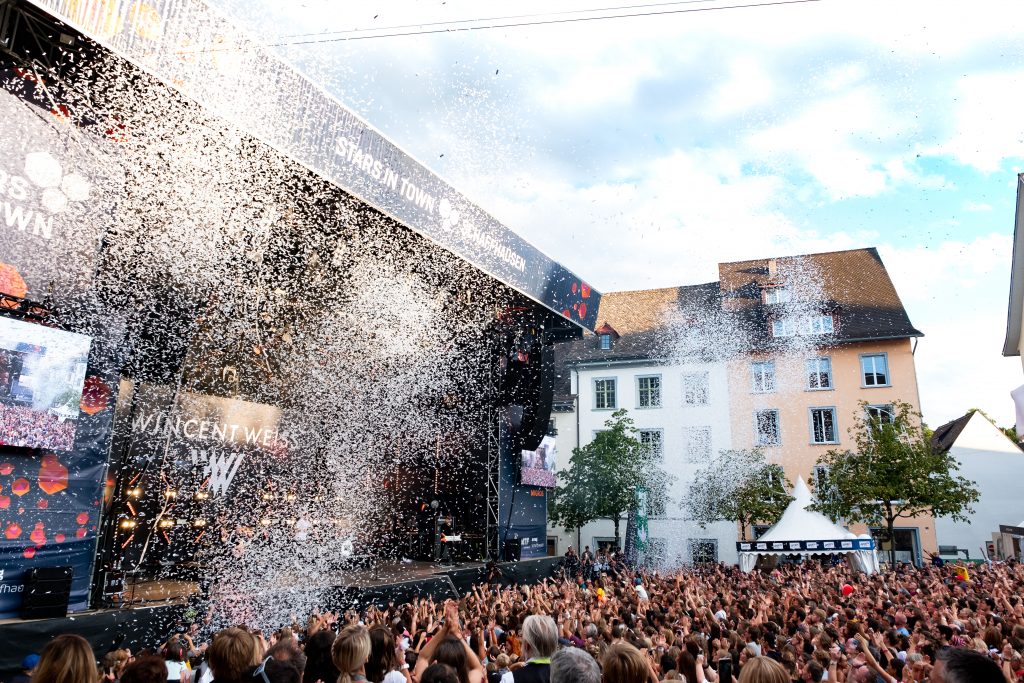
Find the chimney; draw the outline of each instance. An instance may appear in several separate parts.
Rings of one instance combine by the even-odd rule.
[[[773,258],[767,260],[768,272],[769,278],[774,279],[777,275],[777,260]]]

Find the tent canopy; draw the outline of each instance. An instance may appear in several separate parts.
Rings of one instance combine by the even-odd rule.
[[[777,523],[755,541],[738,543],[740,566],[743,571],[748,572],[754,568],[758,556],[794,554],[806,555],[844,553],[849,555],[856,568],[867,573],[878,572],[878,561],[873,540],[867,535],[857,536],[847,529],[836,524],[819,512],[807,509],[813,504],[813,496],[803,478],[799,477],[792,492],[794,498]]]

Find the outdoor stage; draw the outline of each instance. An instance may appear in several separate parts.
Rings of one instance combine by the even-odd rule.
[[[0,642],[18,644],[16,648],[0,649],[0,680],[18,672],[21,659],[26,652],[38,652],[54,636],[63,633],[76,633],[88,639],[98,656],[116,647],[128,647],[134,652],[146,647],[155,647],[182,626],[187,627],[185,611],[199,594],[199,583],[186,581],[169,580],[141,582],[127,588],[123,607],[87,611],[64,618],[27,620],[15,619],[0,620]],[[419,596],[430,596],[436,601],[449,598],[458,599],[486,578],[486,564],[477,562],[441,566],[425,562],[384,564],[374,569],[363,569],[346,572],[338,583],[322,586],[303,586],[310,591],[324,591],[334,597],[322,607],[336,611],[376,604],[384,608],[388,602],[405,603]],[[533,584],[552,576],[560,561],[560,556],[500,564],[503,584]],[[267,586],[272,591],[289,586]]]

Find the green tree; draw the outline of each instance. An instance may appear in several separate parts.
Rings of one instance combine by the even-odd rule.
[[[967,515],[973,513],[972,504],[978,502],[979,494],[974,483],[956,474],[960,468],[951,453],[938,452],[924,433],[920,415],[910,404],[900,401],[894,402],[891,413],[869,412],[867,403],[862,401],[854,417],[854,426],[848,430],[855,447],[852,451],[829,450],[817,461],[824,469],[818,482],[817,501],[814,507],[834,520],[845,519],[851,522],[886,527],[889,539],[893,538],[896,520],[926,514],[968,522]],[[895,547],[893,543],[890,552],[890,564],[895,565]]]
[[[746,540],[747,528],[757,522],[772,524],[776,523],[794,497],[786,492],[791,485],[780,465],[768,463],[760,450],[723,450],[714,462],[696,474],[682,503],[690,518],[703,526],[721,520],[733,521],[739,525],[742,540]]]
[[[563,484],[556,488],[551,520],[569,530],[598,519],[610,519],[614,524],[616,545],[620,546],[620,524],[629,512],[638,510],[642,498],[646,497],[648,508],[656,510],[663,506],[670,477],[660,467],[659,454],[639,441],[634,423],[625,410],[618,410],[605,423],[606,429],[599,432],[590,443],[573,450],[568,469],[558,473]]]

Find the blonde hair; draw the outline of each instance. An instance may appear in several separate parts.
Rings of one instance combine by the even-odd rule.
[[[340,673],[337,683],[351,683],[353,674],[366,664],[371,652],[371,643],[368,631],[364,626],[356,625],[351,625],[344,628],[335,639],[331,649],[332,661]]]
[[[40,656],[40,660],[32,677],[33,682],[40,681],[44,683],[97,683],[99,676],[96,659],[89,643],[81,635],[65,634],[56,637],[44,648]]]
[[[771,658],[763,656],[754,656],[744,663],[740,673],[739,683],[791,683],[790,677],[783,666]]]
[[[207,660],[215,679],[219,681],[239,681],[250,667],[257,665],[263,657],[262,646],[256,636],[244,629],[235,627],[222,630],[216,634],[207,652]]]
[[[636,648],[624,642],[610,646],[602,661],[602,683],[647,683],[650,679],[650,666],[644,655]]]

